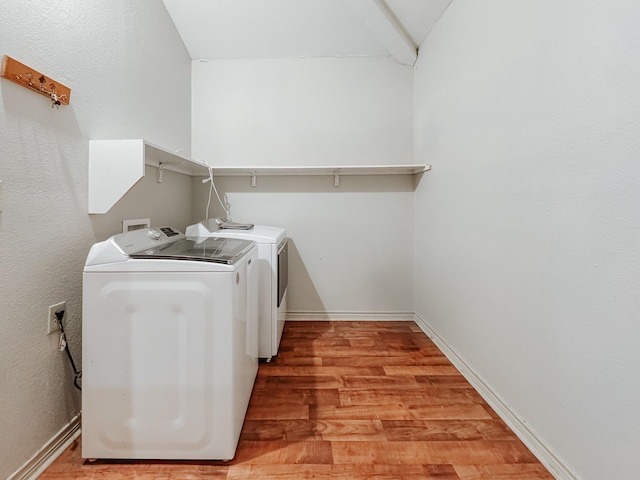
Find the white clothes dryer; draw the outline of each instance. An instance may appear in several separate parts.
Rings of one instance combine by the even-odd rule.
[[[287,308],[288,262],[288,248],[286,230],[278,227],[258,225],[226,223],[224,218],[211,218],[187,227],[185,232],[187,237],[208,237],[233,238],[254,241],[258,245],[259,271],[258,301],[259,305],[259,336],[258,345],[259,357],[270,361],[273,356],[277,355],[284,327]],[[220,228],[226,224],[241,228]]]
[[[184,235],[171,227],[144,229],[116,235],[91,247],[83,272],[83,333],[82,456],[88,458],[189,459],[230,459],[234,456],[258,368],[257,333],[257,247],[253,242],[227,238],[186,239]]]

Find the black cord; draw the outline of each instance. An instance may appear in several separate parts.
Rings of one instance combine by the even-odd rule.
[[[65,311],[63,310],[55,313],[61,332],[61,336],[64,340],[64,348],[66,352],[72,367],[75,375],[74,382],[74,386],[79,390],[81,390],[81,386],[78,384],[78,380],[82,378],[82,372],[77,369],[71,353],[69,347],[64,330],[62,319],[64,316]]]

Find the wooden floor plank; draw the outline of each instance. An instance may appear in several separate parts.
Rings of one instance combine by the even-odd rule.
[[[277,405],[264,406],[251,404],[248,408],[245,419],[254,420],[282,420],[305,419],[309,419],[309,405],[286,406],[287,408]]]
[[[409,352],[407,353],[393,356],[389,355],[381,356],[375,355],[348,356],[336,357],[329,356],[319,357],[312,357],[320,360],[323,366],[352,366],[356,367],[387,366],[418,366],[422,365],[437,366],[446,366],[450,365],[449,361],[444,356],[427,356],[419,352],[417,353]],[[310,358],[308,357],[289,357],[293,359],[300,358]]]
[[[438,405],[442,406],[456,404],[486,404],[481,396],[471,389],[450,388],[444,387],[428,387],[423,385],[416,391],[408,391],[401,394],[402,401],[408,405]]]
[[[459,388],[472,389],[472,387],[461,374],[446,375],[417,375],[415,378],[416,382],[436,387],[440,386],[452,388]]]
[[[412,322],[286,322],[279,354],[270,362],[261,362],[235,457],[232,461],[193,461],[99,460],[94,463],[82,461],[78,439],[39,477],[45,480],[114,479],[312,480],[419,480],[549,480],[553,478],[424,333]]]
[[[442,464],[483,465],[537,463],[535,457],[518,441],[498,441],[473,440],[469,441],[410,441],[384,442],[346,442],[340,441],[332,442],[333,460],[335,464],[352,463],[364,464],[371,463],[396,464]]]
[[[413,406],[409,408],[413,419],[419,420],[438,419],[444,420],[449,419],[475,420],[488,419],[492,418],[483,405],[471,404],[473,405],[423,405]]]
[[[375,389],[379,389],[383,388],[390,389],[394,389],[411,388],[417,386],[417,379],[413,376],[409,375],[399,376],[384,375],[380,376],[363,375],[359,376],[347,376],[342,378],[344,387],[354,389],[370,388]]]
[[[342,387],[342,383],[339,377],[330,375],[291,375],[287,376],[268,376],[265,383],[269,386],[277,389],[283,386],[288,387],[324,389],[334,389]]]
[[[373,415],[374,419],[401,420],[409,420],[416,417],[408,407],[401,405],[386,405],[351,405],[329,406],[311,406],[309,412],[310,418],[315,419],[346,420],[354,419],[359,420],[371,419]]]
[[[396,376],[405,375],[420,376],[453,375],[458,374],[457,369],[449,363],[449,364],[435,366],[431,365],[407,366],[406,365],[400,366],[387,366],[383,367],[385,374],[389,376]]]
[[[504,424],[490,420],[452,419],[450,420],[412,420],[406,421],[382,420],[382,424],[385,435],[389,441],[457,441],[480,440],[516,440],[515,435]]]
[[[246,420],[244,425],[241,438],[245,440],[264,441],[274,441],[278,440],[297,441],[325,440],[330,441],[340,440],[345,441],[385,441],[387,438],[380,420],[295,420],[284,422],[279,420],[269,421]]]
[[[439,471],[433,466],[425,467],[421,465],[287,465],[270,466],[260,465],[240,465],[230,467],[227,480],[242,480],[246,479],[265,480],[334,480],[338,479],[349,480],[391,480],[395,479],[410,480],[460,480],[452,466],[441,466]]]
[[[333,459],[331,442],[325,441],[270,441],[246,441],[239,443],[235,458],[233,460],[233,464],[292,464],[333,464]]]
[[[268,368],[263,369],[262,375],[273,377],[282,377],[301,376],[308,377],[321,376],[334,377],[359,375],[376,376],[386,376],[385,367],[379,366],[362,367],[346,366],[306,366],[294,365],[296,366],[274,364]]]
[[[553,478],[545,468],[539,464],[526,464],[524,465],[472,465],[454,466],[454,469],[461,480],[548,480]]]
[[[333,389],[297,388],[283,387],[275,391],[272,389],[263,387],[254,389],[249,405],[287,408],[290,406],[313,405],[341,405],[340,392],[337,388]]]

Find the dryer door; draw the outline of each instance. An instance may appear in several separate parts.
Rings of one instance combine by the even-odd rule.
[[[277,307],[280,307],[283,298],[285,294],[288,283],[288,243],[286,238],[283,243],[279,246],[278,253],[278,298]]]

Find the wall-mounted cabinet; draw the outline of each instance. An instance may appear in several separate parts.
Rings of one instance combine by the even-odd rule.
[[[145,165],[159,167],[159,182],[165,169],[193,176],[209,176],[209,168],[205,162],[191,159],[172,152],[141,139],[130,139],[126,140],[90,140],[89,162],[88,213],[93,214],[106,213],[123,195],[145,175]],[[353,166],[224,166],[212,167],[213,176],[249,176],[254,187],[258,176],[311,175],[334,176],[334,186],[339,186],[339,176],[344,175],[412,175],[422,173],[431,169],[431,165],[355,165]]]
[[[88,176],[88,213],[93,214],[106,213],[123,195],[145,175],[145,165],[152,165],[160,168],[159,174],[164,169],[175,171],[190,175],[196,175],[209,176],[208,168],[205,163],[190,159],[157,146],[141,139],[129,139],[125,140],[90,140]]]

